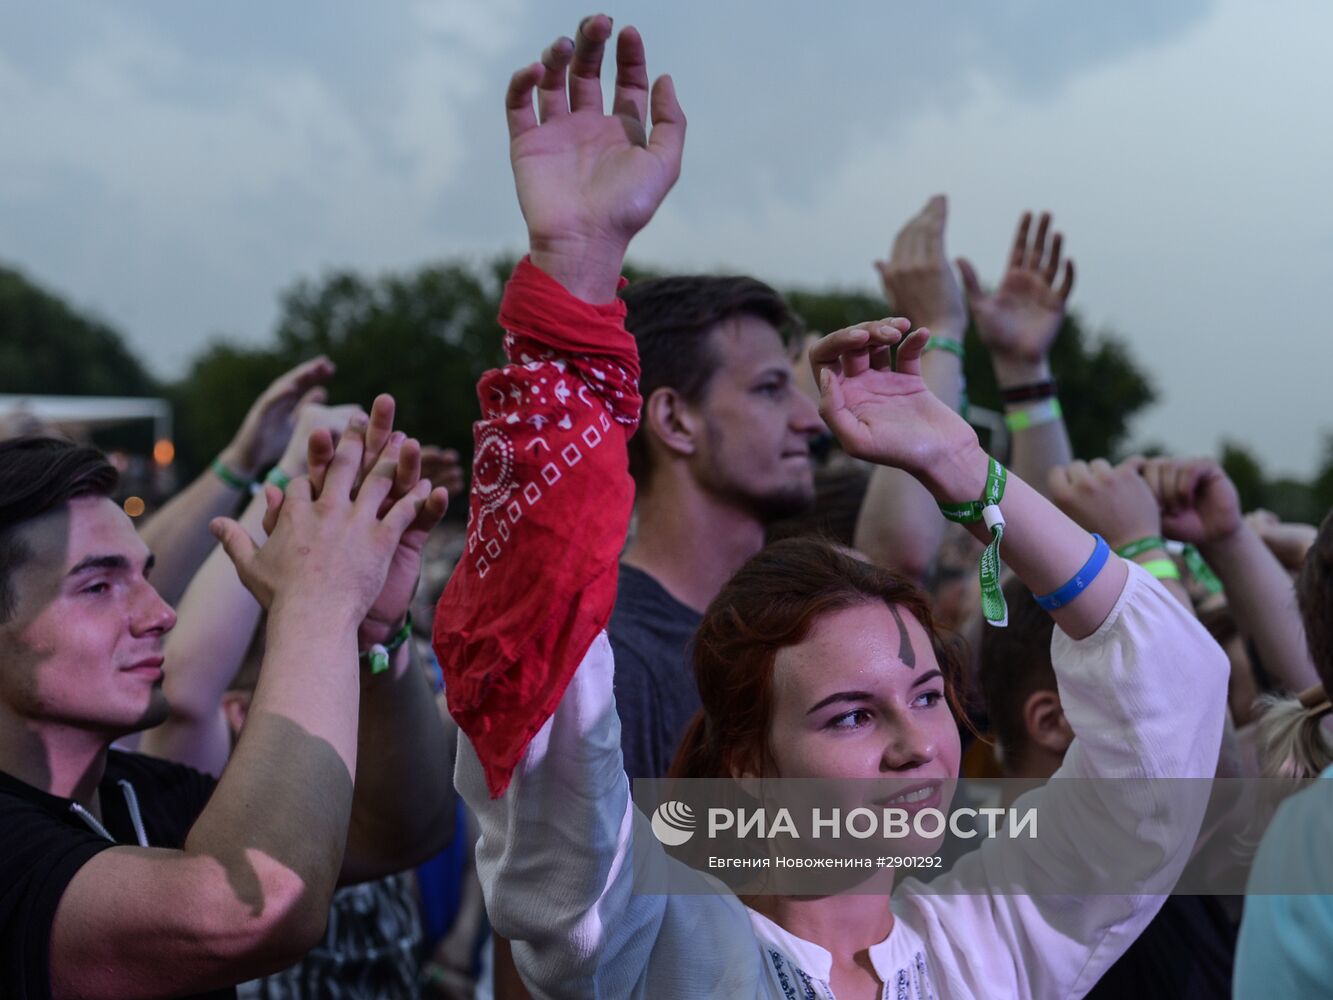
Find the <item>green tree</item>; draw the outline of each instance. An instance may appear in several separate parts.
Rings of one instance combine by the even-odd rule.
[[[127,396],[157,396],[160,386],[129,349],[120,333],[105,323],[76,311],[60,298],[10,268],[0,267],[0,393]]]
[[[1265,475],[1260,463],[1245,446],[1230,440],[1223,440],[1219,463],[1235,486],[1239,495],[1242,510],[1248,511],[1268,504]]]

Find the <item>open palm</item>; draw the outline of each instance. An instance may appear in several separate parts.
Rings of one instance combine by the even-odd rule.
[[[600,79],[603,49],[611,34],[611,20],[599,14],[581,23],[575,40],[560,37],[545,52],[541,61],[516,72],[512,78],[506,100],[512,164],[518,196],[533,249],[617,274],[630,239],[645,226],[679,176],[686,123],[669,77],[662,77],[650,88],[642,38],[634,28],[623,29],[617,41],[617,71],[612,114],[605,114]]]

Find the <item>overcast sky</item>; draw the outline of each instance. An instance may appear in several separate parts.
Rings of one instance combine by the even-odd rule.
[[[873,288],[870,260],[884,252],[897,226],[937,190],[951,196],[950,251],[971,256],[987,282],[997,280],[1017,215],[1025,208],[1051,208],[1080,270],[1073,304],[1092,328],[1121,334],[1159,387],[1162,400],[1135,424],[1136,440],[1210,453],[1224,436],[1250,444],[1271,471],[1307,476],[1314,468],[1319,430],[1333,431],[1328,289],[1333,271],[1333,102],[1333,6],[1316,0],[1260,5],[1239,0],[1131,0],[1119,3],[863,1],[816,12],[810,2],[676,2],[609,7],[618,24],[634,23],[644,32],[653,73],[671,71],[690,122],[683,179],[631,253],[643,263],[678,270],[729,268],[779,283]],[[212,336],[260,342],[274,329],[278,291],[335,266],[374,272],[522,248],[522,227],[508,173],[501,97],[509,75],[559,33],[571,33],[586,5],[557,0],[394,2],[8,2],[0,3],[0,259],[114,323],[159,374],[173,377]]]

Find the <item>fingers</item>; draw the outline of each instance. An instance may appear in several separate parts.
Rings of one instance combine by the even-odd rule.
[[[1026,255],[1024,265],[1025,269],[1040,272],[1044,256],[1046,252],[1046,239],[1051,220],[1050,212],[1043,212],[1039,218],[1037,228],[1033,242]]]
[[[462,491],[464,484],[464,476],[458,452],[452,449],[443,449],[433,446],[423,446],[421,450],[421,465],[423,477],[428,478],[434,486],[446,488],[453,497]]]
[[[920,252],[929,260],[936,260],[944,257],[944,238],[947,221],[947,198],[943,195],[934,195],[928,202],[922,213],[921,239]]]
[[[334,451],[334,455],[328,466],[320,496],[342,499],[350,499],[358,476],[365,450],[365,437],[369,420],[358,413],[351,418]]]
[[[648,119],[648,107],[650,88],[644,45],[636,28],[626,27],[621,31],[617,41],[617,51],[616,55],[617,71],[612,109],[614,114],[632,118],[647,125]]]
[[[665,161],[673,164],[678,177],[686,131],[686,118],[677,98],[672,78],[668,74],[658,78],[652,89],[650,103],[653,128],[648,144],[649,149]]]
[[[851,374],[847,369],[847,359],[855,354],[862,353],[866,355],[865,364],[857,364],[856,374],[870,366],[868,356],[873,346],[891,346],[899,342],[910,327],[910,322],[904,318],[891,318],[883,320],[864,323],[837,331],[818,340],[810,346],[808,354],[811,366],[817,380],[821,369],[826,367],[844,374]]]
[[[1067,300],[1073,288],[1075,277],[1075,268],[1073,260],[1065,260],[1064,278],[1059,289],[1059,293],[1062,299]]]
[[[415,522],[427,498],[433,492],[427,480],[419,480],[410,491],[395,502],[380,523],[395,539],[399,539]]]
[[[418,480],[422,479],[422,449],[420,444],[415,438],[409,438],[401,442],[390,495],[396,498],[403,495],[413,487]]]
[[[930,336],[930,332],[926,327],[921,327],[911,333],[900,343],[895,356],[895,368],[899,373],[917,376],[921,376],[921,359]]]
[[[257,552],[257,547],[254,541],[238,522],[229,518],[219,517],[213,519],[209,525],[209,530],[220,543],[240,575],[244,578]]]
[[[316,495],[322,491],[326,473],[336,451],[332,433],[328,428],[317,428],[309,437],[307,444],[307,467],[310,480]]]
[[[970,302],[974,302],[983,298],[984,294],[973,265],[965,258],[959,257],[956,262],[965,292]]]
[[[262,523],[262,530],[266,536],[271,536],[275,530],[285,497],[282,491],[275,484],[266,483],[264,487],[264,493],[266,504],[266,511]]]
[[[515,72],[511,78],[505,101],[507,124],[511,141],[538,125],[537,116],[533,106],[532,93],[545,72],[541,63],[534,63]]]
[[[296,409],[299,410],[308,405],[322,405],[327,402],[328,394],[327,388],[322,385],[317,385],[308,389],[298,402]]]
[[[1050,252],[1046,258],[1042,271],[1042,276],[1047,285],[1052,285],[1058,273],[1059,268],[1063,237],[1061,233],[1057,232],[1053,235]]]
[[[418,536],[422,538],[435,528],[443,518],[448,509],[449,495],[447,490],[441,487],[436,487],[431,490],[426,500],[419,509],[416,518],[410,525],[405,533],[405,537]]]
[[[1099,477],[1109,477],[1113,472],[1113,468],[1107,460],[1103,458],[1095,458],[1088,465],[1089,471],[1093,474]]]
[[[364,478],[379,459],[393,433],[393,424],[396,408],[396,403],[393,397],[386,393],[381,393],[373,402],[366,433],[365,450],[361,467],[361,478]]]
[[[1011,250],[1009,265],[1010,269],[1019,269],[1023,267],[1027,251],[1028,237],[1032,216],[1030,212],[1024,212],[1020,221]]]
[[[567,79],[569,66],[574,52],[574,43],[565,36],[554,41],[543,53],[541,60],[544,70],[538,84],[538,112],[540,121],[545,122],[569,113],[570,107],[567,92]]]
[[[580,24],[575,37],[572,63],[569,76],[569,108],[573,111],[593,111],[600,115],[604,111],[600,79],[605,44],[611,35],[612,25],[610,18],[599,14],[585,19]]]

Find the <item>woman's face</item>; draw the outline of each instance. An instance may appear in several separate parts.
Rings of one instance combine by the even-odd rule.
[[[818,618],[804,642],[778,651],[774,669],[774,708],[767,747],[777,778],[902,779],[905,785],[957,778],[961,761],[958,727],[944,695],[944,678],[925,629],[909,611],[874,600]]]

